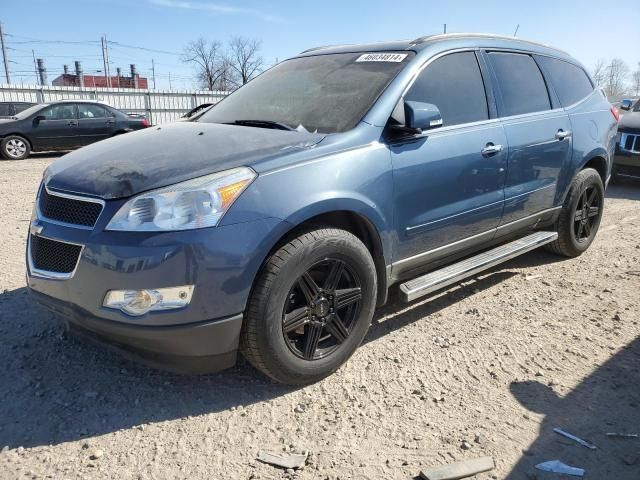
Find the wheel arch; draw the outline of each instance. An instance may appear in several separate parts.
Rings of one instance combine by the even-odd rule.
[[[294,238],[304,233],[317,228],[338,228],[349,232],[362,241],[369,251],[374,261],[377,277],[377,307],[386,303],[388,294],[387,275],[387,270],[385,258],[385,250],[382,237],[375,223],[365,215],[357,211],[345,209],[329,209],[322,211],[305,209],[305,212],[299,212],[286,220],[291,227],[282,234],[269,251],[264,259],[256,277],[257,278],[268,258],[282,246]]]

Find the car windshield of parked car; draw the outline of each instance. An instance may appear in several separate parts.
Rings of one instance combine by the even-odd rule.
[[[271,128],[288,128],[323,133],[343,132],[354,128],[371,107],[385,88],[413,56],[413,52],[385,52],[381,53],[354,53],[319,55],[288,60],[265,72],[203,114],[197,121],[228,124],[241,123],[256,127],[258,120]]]
[[[26,118],[42,109],[42,108],[47,106],[47,104],[36,104],[22,111],[15,114],[14,117],[21,120]]]

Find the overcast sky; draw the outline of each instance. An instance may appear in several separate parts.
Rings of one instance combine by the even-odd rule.
[[[34,82],[33,52],[46,60],[49,82],[61,72],[63,64],[73,65],[73,59],[82,60],[86,74],[103,69],[100,38],[104,33],[111,42],[110,47],[111,70],[120,65],[127,72],[129,63],[136,63],[141,74],[151,76],[151,59],[155,59],[157,88],[169,88],[169,74],[173,88],[190,88],[194,85],[192,68],[180,61],[179,54],[188,42],[200,36],[224,42],[234,35],[260,39],[264,58],[268,66],[312,46],[415,38],[423,35],[442,32],[444,22],[449,32],[487,32],[512,35],[519,23],[518,36],[550,44],[569,52],[590,68],[600,58],[620,57],[634,70],[640,61],[640,0],[596,1],[490,1],[433,1],[411,2],[327,0],[308,2],[302,0],[234,1],[182,0],[0,0],[0,18],[6,33],[10,71],[16,81]]]

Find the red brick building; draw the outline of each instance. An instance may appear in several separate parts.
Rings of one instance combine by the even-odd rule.
[[[137,88],[132,77],[112,76],[110,78],[111,88],[131,88],[148,89],[148,80],[144,77],[137,77]],[[52,85],[57,86],[81,86],[78,75],[73,74],[62,74],[53,80]],[[85,88],[91,88],[95,87],[102,88],[107,87],[107,77],[96,75],[83,75]]]

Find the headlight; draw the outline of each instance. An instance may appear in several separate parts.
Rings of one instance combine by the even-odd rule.
[[[126,202],[107,225],[107,230],[133,231],[172,231],[204,228],[217,225],[224,214],[238,197],[257,176],[252,169],[241,167],[190,180],[139,195]]]

